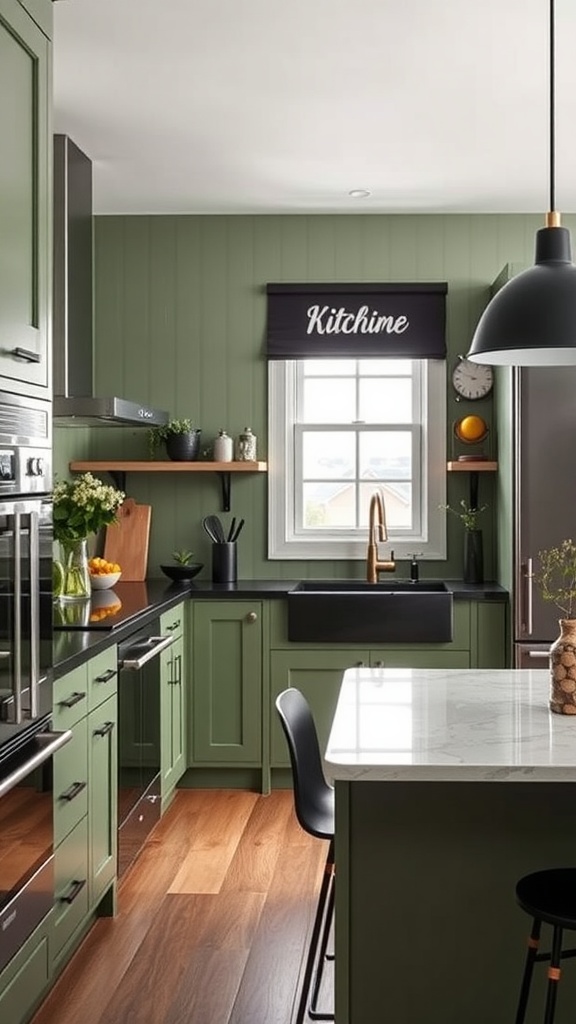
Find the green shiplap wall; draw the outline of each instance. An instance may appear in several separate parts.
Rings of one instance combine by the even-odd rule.
[[[452,420],[468,411],[477,411],[492,421],[493,401],[456,404],[448,376],[458,353],[466,353],[477,319],[489,298],[491,284],[507,262],[532,263],[535,231],[543,224],[541,216],[451,215],[317,216],[140,216],[95,218],[95,283],[96,389],[167,408],[174,417],[191,417],[203,430],[203,445],[210,443],[220,427],[235,435],[249,424],[258,436],[258,457],[267,459],[267,369],[263,354],[267,282],[447,281],[448,403],[447,444],[450,458]],[[219,479],[214,475],[130,475],[127,482],[130,495],[154,506],[148,574],[160,575],[159,564],[169,558],[174,547],[191,547],[210,577],[209,542],[201,527],[202,516],[220,509]],[[245,517],[247,523],[239,545],[239,574],[244,578],[296,578],[308,576],[363,576],[362,563],[267,561],[267,480],[264,474],[232,477],[232,514]],[[56,431],[57,465],[72,457],[147,458],[146,431],[127,428],[103,428],[78,432],[77,451],[73,451],[75,430]],[[480,498],[491,505],[484,518],[486,578],[497,577],[495,535],[497,484],[491,473],[480,479]],[[449,555],[447,563],[426,563],[425,576],[461,577],[463,539],[460,524],[449,516]],[[468,495],[466,474],[450,474],[448,480],[450,503]],[[576,218],[566,217],[565,224],[574,230]]]

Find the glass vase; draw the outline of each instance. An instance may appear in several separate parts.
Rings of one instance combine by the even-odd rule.
[[[86,538],[81,540],[60,541],[60,560],[55,564],[54,577],[54,595],[61,601],[67,602],[74,601],[84,601],[90,598],[91,590]]]

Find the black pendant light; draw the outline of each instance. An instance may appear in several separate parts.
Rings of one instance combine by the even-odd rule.
[[[475,362],[497,365],[537,366],[576,364],[576,268],[572,261],[570,232],[560,225],[560,215],[555,209],[555,97],[554,64],[555,49],[554,0],[550,0],[550,203],[545,227],[538,230],[536,237],[535,265],[510,280],[492,299],[479,320],[467,358]]]

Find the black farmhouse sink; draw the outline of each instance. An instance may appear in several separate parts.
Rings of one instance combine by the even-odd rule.
[[[288,640],[328,643],[443,643],[452,641],[453,632],[452,595],[444,582],[397,580],[374,583],[363,581],[306,581],[298,583],[288,594]]]

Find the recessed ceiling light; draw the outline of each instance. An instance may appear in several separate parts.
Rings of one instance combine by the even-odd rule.
[[[371,196],[371,191],[364,189],[354,189],[349,191],[349,196],[353,198],[365,198]]]

